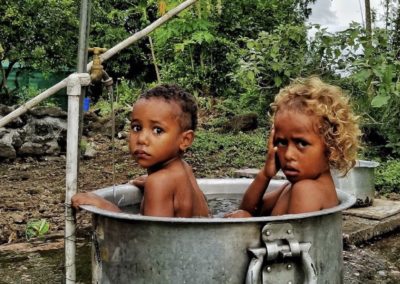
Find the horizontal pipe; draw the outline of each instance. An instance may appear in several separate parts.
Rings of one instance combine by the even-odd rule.
[[[48,89],[32,99],[22,105],[13,111],[2,118],[0,120],[0,127],[2,127],[16,118],[25,113],[31,108],[38,104],[45,99],[56,93],[67,86],[67,79],[69,78],[65,78],[65,79]]]

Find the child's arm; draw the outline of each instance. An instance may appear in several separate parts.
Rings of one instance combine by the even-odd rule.
[[[277,148],[273,146],[274,134],[274,130],[272,127],[268,141],[268,151],[265,164],[263,168],[257,175],[249,187],[246,191],[244,195],[241,203],[239,209],[249,212],[252,216],[259,215],[261,211],[263,204],[263,197],[268,186],[271,180],[276,174],[279,169],[279,164],[277,160],[276,154]],[[275,198],[276,193],[272,192],[271,203],[276,202],[277,197]]]
[[[108,210],[114,212],[121,212],[121,210],[118,206],[111,202],[93,193],[87,192],[89,193],[78,193],[71,197],[71,206],[76,209],[79,209],[80,204],[81,205],[91,205],[101,209]]]
[[[174,211],[174,181],[169,177],[164,174],[153,174],[148,176],[146,180],[144,192],[143,203],[141,213],[146,216],[170,217],[174,217],[175,212]]]

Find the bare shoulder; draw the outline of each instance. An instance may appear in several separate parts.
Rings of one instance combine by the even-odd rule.
[[[170,172],[165,170],[161,170],[154,173],[150,174],[147,178],[145,185],[145,189],[146,193],[164,193],[169,192],[174,190],[175,184],[175,179],[168,173]]]
[[[289,213],[302,213],[316,211],[323,209],[332,207],[337,205],[338,201],[336,191],[333,183],[325,180],[315,180],[307,179],[298,182],[292,185],[291,189],[291,193],[289,207],[288,209]]]

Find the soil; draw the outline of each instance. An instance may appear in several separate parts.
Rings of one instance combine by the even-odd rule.
[[[0,244],[24,242],[26,238],[25,231],[28,223],[40,219],[46,219],[50,225],[48,236],[63,236],[64,217],[66,161],[65,156],[63,155],[58,157],[22,158],[9,162],[2,161],[0,167],[0,213]],[[135,165],[128,153],[127,144],[124,139],[115,141],[114,159],[115,163],[115,177],[113,177],[113,168],[111,143],[109,138],[100,135],[96,135],[88,139],[88,143],[96,152],[95,156],[90,159],[82,158],[79,165],[78,188],[79,192],[89,191],[111,185],[116,184],[125,183],[133,177],[145,172]],[[88,215],[80,211],[77,215],[79,224],[78,233],[84,231],[89,225]]]
[[[65,184],[66,161],[64,156],[57,157],[22,158],[9,162],[2,161],[0,165],[0,252],[12,250],[22,253],[33,253],[38,250],[62,249],[64,220]],[[129,156],[125,139],[117,140],[115,144],[114,159],[112,153],[110,138],[98,134],[88,139],[88,144],[98,153],[92,158],[88,159],[82,158],[80,162],[78,191],[88,191],[116,184],[125,183],[134,177],[144,173]],[[378,247],[382,245],[367,244],[361,247],[353,247],[345,248],[343,255],[344,257],[345,269],[344,273],[345,283],[400,283],[400,265],[397,257],[400,240],[400,234],[395,234],[387,239],[394,238],[385,248]],[[46,235],[46,243],[36,239],[27,241],[25,233],[28,222],[44,218],[50,223],[49,231]],[[77,235],[84,241],[89,234],[90,226],[90,214],[80,211],[77,215]],[[208,167],[197,162],[201,160],[192,157],[190,161],[198,176],[210,176]],[[113,168],[115,168],[115,175],[113,178]]]

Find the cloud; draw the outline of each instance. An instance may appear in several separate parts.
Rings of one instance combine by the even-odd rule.
[[[312,10],[312,13],[308,21],[311,23],[316,23],[320,24],[324,26],[332,26],[337,24],[338,18],[335,12],[332,8],[332,0],[319,0],[310,6]]]

